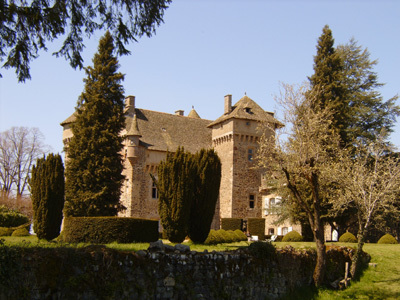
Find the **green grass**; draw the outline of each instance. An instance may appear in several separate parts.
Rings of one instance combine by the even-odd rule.
[[[393,300],[400,299],[400,244],[395,245],[375,244],[365,244],[364,250],[371,255],[371,263],[376,263],[377,267],[370,267],[364,271],[359,281],[355,282],[353,281],[347,289],[342,291],[337,291],[326,289],[320,289],[318,290],[306,287],[296,291],[285,299],[295,300],[297,299],[306,300],[310,299],[317,300],[361,299]],[[39,241],[36,236],[30,236],[28,237],[1,237],[5,244],[11,246],[34,247],[52,248],[57,247],[83,247],[90,244],[69,244],[54,242]],[[201,252],[205,250],[210,251],[227,251],[249,246],[248,242],[213,245],[202,245],[185,242],[183,243],[190,246],[191,250]],[[146,250],[150,244],[146,243],[123,244],[114,243],[105,245],[110,248],[122,251],[131,251]],[[305,249],[315,248],[315,243],[300,242],[294,243],[275,242],[275,247],[283,247],[289,245],[296,248]],[[356,247],[356,244],[338,243],[333,244],[338,245]],[[166,240],[162,242],[168,243]]]

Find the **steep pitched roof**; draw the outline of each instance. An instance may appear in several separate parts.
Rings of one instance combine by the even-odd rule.
[[[193,109],[189,112],[188,117],[191,118],[199,118],[200,120],[200,117],[194,108],[191,108]]]
[[[183,146],[187,150],[194,153],[203,148],[211,148],[212,136],[211,129],[206,126],[212,121],[198,118],[191,118],[178,115],[152,111],[143,109],[135,109],[135,115],[137,119],[137,126],[141,136],[140,141],[142,145],[152,150],[167,151],[175,151],[179,146]],[[127,128],[131,128],[131,123],[134,119],[131,117],[126,117]]]
[[[280,122],[274,118],[272,113],[267,112],[260,107],[257,103],[247,96],[245,95],[232,107],[231,112],[223,115],[208,125],[210,128],[215,125],[220,123],[226,120],[234,118],[238,119],[253,120],[263,122],[267,122],[271,123],[280,124]]]

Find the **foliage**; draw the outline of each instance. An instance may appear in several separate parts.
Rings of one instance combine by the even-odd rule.
[[[0,31],[0,37],[1,43],[0,60],[7,58],[3,67],[16,69],[17,77],[21,83],[30,78],[30,61],[38,57],[39,50],[47,50],[46,43],[64,36],[63,46],[54,54],[58,56],[63,56],[69,61],[72,67],[83,68],[83,60],[81,53],[84,48],[84,36],[91,37],[99,31],[110,30],[115,41],[120,55],[130,53],[124,46],[144,35],[149,37],[155,32],[155,28],[163,22],[163,14],[171,0],[163,0],[141,1],[137,0],[93,1],[78,1],[74,0],[54,1],[2,1],[1,10],[0,27],[5,29]]]
[[[243,219],[239,218],[221,218],[221,229],[228,230],[241,230],[243,226]]]
[[[0,227],[0,236],[11,236],[14,230],[12,228],[6,227]]]
[[[381,237],[378,241],[378,244],[398,244],[397,240],[391,235],[389,234],[385,234],[385,235]]]
[[[352,233],[348,232],[345,233],[339,237],[339,242],[348,243],[357,243],[357,239]]]
[[[274,245],[272,243],[268,242],[256,241],[258,242],[254,242],[249,245],[248,250],[252,255],[258,258],[263,259],[274,258],[276,255],[276,249]]]
[[[239,241],[247,241],[248,239],[246,235],[242,230],[238,229],[237,228],[234,232],[236,236],[236,240]]]
[[[93,59],[94,66],[86,68],[85,88],[79,99],[75,114],[76,120],[72,125],[73,136],[66,150],[68,158],[66,162],[66,182],[65,191],[66,195],[65,210],[66,216],[114,216],[124,208],[119,201],[124,177],[122,173],[123,167],[121,154],[123,137],[119,135],[125,125],[123,110],[124,105],[123,86],[121,85],[124,75],[118,72],[118,62],[113,53],[115,49],[112,35],[108,32],[100,40],[98,50]]]
[[[0,227],[15,227],[19,226],[23,224],[30,223],[30,221],[28,217],[15,210],[7,208],[6,206],[0,205]]]
[[[247,237],[242,231],[238,230],[235,231],[229,230],[226,231],[222,229],[220,230],[210,230],[210,231],[207,238],[204,243],[204,244],[209,245],[215,245],[225,243],[232,243],[236,242],[247,241]]]
[[[294,231],[289,232],[283,237],[282,242],[299,242],[303,241],[303,237],[296,231],[292,230]]]
[[[158,209],[165,236],[173,243],[181,243],[187,235],[188,231],[192,200],[194,194],[193,183],[195,172],[193,165],[192,155],[188,152],[184,152],[184,148],[178,148],[175,153],[168,152],[165,161],[161,162],[158,168],[158,180],[153,179],[156,183],[159,195]]]
[[[22,227],[17,229],[12,232],[11,236],[18,237],[29,236],[30,234],[28,230],[24,227]]]
[[[23,194],[28,189],[28,180],[31,172],[31,168],[35,160],[41,156],[46,152],[48,147],[43,143],[44,137],[38,128],[18,127],[11,127],[13,128],[0,133],[0,198],[7,198],[11,196],[11,193],[15,192],[18,201],[20,201]]]
[[[194,180],[194,192],[192,201],[188,231],[188,235],[191,240],[196,243],[203,243],[206,239],[209,233],[211,225],[215,212],[215,207],[218,199],[221,177],[221,162],[216,152],[212,149],[202,149],[192,157],[196,174]]]
[[[348,112],[348,125],[345,129],[347,138],[344,142],[348,144],[356,140],[364,144],[376,140],[377,137],[384,132],[388,135],[393,132],[393,128],[396,118],[400,113],[400,107],[395,103],[399,96],[395,96],[385,102],[378,89],[385,85],[378,82],[378,74],[372,70],[377,64],[377,60],[371,61],[370,54],[367,49],[362,49],[353,38],[347,44],[338,46],[336,51],[343,61],[344,84],[346,91],[346,97],[350,100],[347,108]]]
[[[248,232],[251,236],[258,236],[258,239],[261,240],[265,239],[265,219],[263,218],[248,218],[247,224],[247,228]]]
[[[63,242],[74,243],[79,243],[83,242],[88,243],[99,243],[103,244],[115,242],[121,243],[144,242],[152,242],[158,240],[158,221],[154,220],[139,219],[135,218],[117,217],[68,217],[64,219],[64,228],[62,234],[62,238]]]
[[[59,235],[63,216],[62,212],[64,205],[64,168],[60,154],[50,154],[47,156],[37,160],[36,165],[33,166],[32,171],[32,176],[30,181],[31,189],[31,195],[34,212],[34,230],[39,239],[51,240],[55,238]]]

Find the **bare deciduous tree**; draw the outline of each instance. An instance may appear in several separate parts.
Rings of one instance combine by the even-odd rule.
[[[18,202],[21,198],[23,194],[27,189],[28,185],[28,180],[32,166],[37,158],[41,157],[44,153],[48,151],[48,147],[44,143],[44,137],[38,128],[18,127],[13,127],[10,129],[0,133],[0,182],[1,196],[6,199],[15,193]]]
[[[311,90],[306,86],[296,87],[284,84],[280,95],[275,99],[283,112],[283,123],[285,127],[274,137],[268,138],[268,133],[261,141],[258,156],[260,165],[271,178],[278,190],[289,195],[288,201],[297,206],[305,213],[311,226],[317,247],[317,263],[313,275],[314,283],[317,287],[323,284],[326,266],[326,251],[322,218],[326,198],[324,194],[325,188],[331,182],[329,170],[329,165],[333,156],[340,148],[339,137],[331,128],[332,113],[328,108],[314,109],[313,104],[318,89]]]
[[[360,265],[360,255],[362,251],[366,236],[370,228],[371,223],[377,215],[378,211],[382,212],[390,210],[397,209],[395,204],[400,188],[400,159],[397,155],[392,155],[392,150],[382,138],[382,136],[368,145],[358,145],[356,155],[353,157],[349,155],[342,157],[335,167],[331,169],[338,181],[341,190],[336,190],[336,197],[331,198],[334,208],[341,210],[351,205],[356,207],[358,223],[358,245],[356,254],[353,258],[351,270],[352,277],[356,274]]]

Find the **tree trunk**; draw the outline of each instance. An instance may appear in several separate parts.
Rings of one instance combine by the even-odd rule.
[[[352,263],[350,271],[351,277],[354,278],[360,274],[357,273],[359,273],[361,262],[362,255],[364,242],[365,238],[365,234],[367,230],[367,228],[363,227],[360,223],[359,229],[357,235],[358,242],[357,247],[355,254],[352,259]]]
[[[316,227],[313,231],[315,240],[316,242],[317,256],[317,260],[313,275],[314,283],[316,287],[319,287],[323,285],[326,268],[326,248],[324,238],[324,232],[323,227],[320,221],[318,220],[317,219],[315,226]]]

